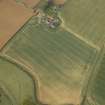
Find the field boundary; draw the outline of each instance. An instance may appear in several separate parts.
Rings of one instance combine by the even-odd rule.
[[[92,43],[86,40],[82,37],[76,33],[71,30],[71,29],[66,26],[64,21],[62,17],[60,15],[60,17],[62,21],[61,27],[70,33],[72,33],[75,37],[79,39],[91,47],[96,49],[99,50],[101,49]]]
[[[9,38],[8,39],[0,48],[0,52],[2,52],[2,51],[7,44],[15,37],[16,33],[17,33],[30,21],[28,20],[32,20],[30,19],[35,15],[31,16],[19,29],[13,34],[15,35],[13,35]]]
[[[5,60],[13,64],[19,68],[24,72],[26,73],[32,78],[34,86],[34,94],[36,102],[40,105],[44,105],[45,104],[41,103],[38,97],[39,97],[38,91],[37,91],[40,87],[40,82],[39,84],[38,78],[35,73],[36,72],[31,71],[33,70],[27,66],[23,64],[11,57],[5,54],[0,54],[0,57]]]
[[[104,53],[105,50],[103,49],[105,48],[104,44],[103,44],[100,51],[98,52],[97,52],[95,60],[91,66],[90,67],[90,71],[92,71],[88,74],[90,74],[89,77],[86,87],[84,91],[85,95],[84,93],[84,98],[82,103],[80,104],[83,105],[84,105],[84,103],[87,99],[88,101],[88,98],[89,94],[92,99],[91,94],[91,90],[90,92],[91,85],[94,81],[94,79],[98,70],[97,69],[100,65],[100,63],[102,60]]]

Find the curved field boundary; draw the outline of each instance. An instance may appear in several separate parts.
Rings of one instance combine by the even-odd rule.
[[[10,57],[7,55],[1,54],[0,56],[3,60],[4,59],[9,62],[13,64],[19,68],[21,68],[21,70],[22,70],[28,74],[32,79],[34,83],[34,90],[35,96],[35,100],[38,105],[45,105],[41,103],[38,98],[38,93],[37,88],[40,88],[40,84],[38,83],[38,79],[35,73],[35,72],[32,71],[32,69],[19,62],[11,57]]]

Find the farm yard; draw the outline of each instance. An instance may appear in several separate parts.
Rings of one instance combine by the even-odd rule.
[[[97,50],[93,48],[79,39],[77,38],[72,34],[66,31],[64,30],[66,29],[61,28],[57,30],[49,29],[45,25],[41,24],[37,24],[37,19],[36,17],[32,17],[32,19],[27,23],[24,26],[11,40],[4,48],[2,52],[5,56],[9,57],[12,60],[20,63],[23,64],[29,68],[33,70],[32,71],[36,73],[39,84],[38,84],[40,88],[37,89],[38,93],[39,93],[37,97],[42,103],[51,104],[62,104],[69,103],[80,104],[80,103],[82,99],[82,90],[84,86],[85,79],[87,79],[86,76],[90,73],[89,68],[93,61],[96,55]]]
[[[104,10],[105,8],[105,0],[85,0],[87,1],[83,0],[68,0],[65,4],[61,14],[62,18],[64,21],[65,26],[67,26],[64,28],[68,28],[80,37],[82,37],[85,41],[89,41],[88,42],[93,44],[98,47],[100,47],[104,39],[105,33],[104,24],[105,26],[105,18],[104,20],[105,14]]]

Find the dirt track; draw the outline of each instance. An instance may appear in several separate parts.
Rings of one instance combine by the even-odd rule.
[[[19,30],[29,18],[34,14],[31,13],[33,12],[25,8],[24,7],[17,4],[16,3],[14,0],[0,0],[0,50],[3,46],[3,44],[4,46],[6,42]]]

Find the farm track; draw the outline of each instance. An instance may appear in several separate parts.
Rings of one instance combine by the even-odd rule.
[[[74,32],[69,28],[64,24],[66,24],[63,19],[64,18],[60,17],[62,21],[62,23],[61,27],[63,28],[74,35],[74,36],[82,41],[93,48],[94,50],[94,48],[98,50],[99,52],[100,49],[101,48],[97,46],[91,42],[88,41],[80,35],[78,35],[78,34]]]
[[[105,93],[104,95],[105,91],[105,87],[104,89],[105,85],[105,75],[104,77],[105,73],[105,48],[104,51],[104,56],[98,68],[96,73],[95,73],[92,81],[90,85],[90,92],[89,93],[91,94],[89,94],[92,100],[95,101],[96,101],[97,105],[103,105],[105,102],[104,97],[105,99]]]
[[[35,72],[33,72],[31,68],[23,64],[9,56],[8,55],[0,54],[0,56],[3,60],[4,59],[9,62],[15,65],[20,68],[25,72],[28,73],[29,77],[30,75],[34,83],[34,87],[35,91],[34,89],[35,100],[37,103],[37,105],[46,105],[44,104],[43,104],[39,101],[41,100],[37,100],[41,98],[38,98],[39,95],[37,89],[41,88],[40,87],[40,83],[38,81],[37,74],[36,76]],[[16,105],[17,105],[17,104],[16,103]]]
[[[104,0],[98,1],[94,0],[90,1],[92,0],[83,1],[85,0],[73,1],[71,0],[66,3],[62,13],[60,14],[62,15],[65,22],[67,26],[80,36],[84,38],[82,39],[85,39],[90,42],[99,47],[100,47],[102,42],[105,37],[104,36],[105,32],[104,28],[105,20],[104,21],[105,14],[104,10],[105,6],[105,2]]]
[[[87,99],[89,105],[93,105],[94,103],[93,99],[92,101],[91,93],[90,92],[92,83],[94,83],[94,78],[95,78],[98,71],[97,68],[99,68],[100,64],[100,62],[101,62],[104,55],[105,48],[104,50],[105,46],[104,48],[104,44],[103,44],[100,51],[98,53],[97,51],[96,57],[93,63],[90,67],[90,72],[88,76],[90,76],[87,78],[89,78],[87,83],[85,84],[88,84],[84,86],[86,86],[84,89],[85,95],[84,93],[85,97],[84,95],[85,98],[83,103],[82,101],[82,104],[80,105],[86,105],[84,103],[85,103]],[[91,101],[89,101],[90,99],[91,97]],[[90,97],[89,99],[87,98]],[[90,103],[89,104],[89,102],[90,102]],[[92,102],[92,103],[91,104],[91,102]]]

